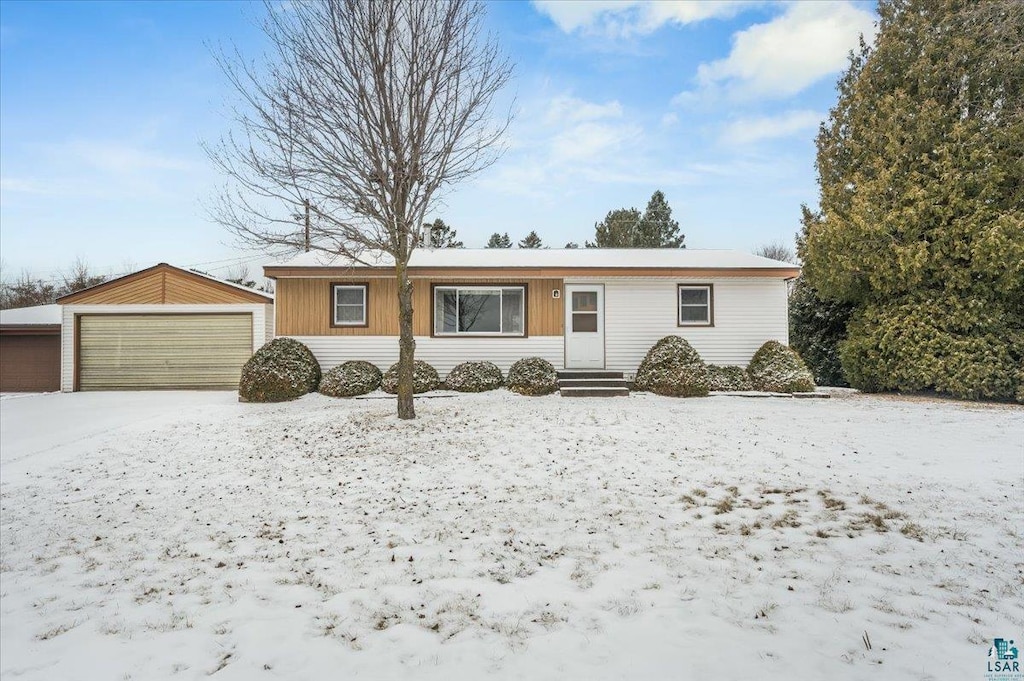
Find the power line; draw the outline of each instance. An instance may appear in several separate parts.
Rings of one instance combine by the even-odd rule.
[[[205,267],[209,270],[223,270],[243,265],[248,265],[262,259],[270,257],[259,253],[258,255],[245,258],[230,258],[207,261],[185,265],[183,269],[193,269],[199,267]],[[139,269],[134,267],[128,270],[118,269],[114,267],[100,268],[92,268],[87,266],[87,272],[93,276],[103,276],[108,280],[131,274]],[[64,284],[66,270],[52,270],[46,278],[33,276],[28,274],[27,279],[34,283],[57,285]],[[9,282],[8,278],[2,278],[5,283]]]

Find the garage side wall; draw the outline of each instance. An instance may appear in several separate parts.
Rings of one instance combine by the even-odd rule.
[[[128,314],[177,314],[248,313],[252,314],[253,332],[253,352],[269,340],[268,335],[273,323],[272,318],[268,325],[268,309],[272,317],[272,306],[260,304],[164,304],[158,305],[138,304],[72,305],[62,306],[61,343],[61,391],[66,392],[75,391],[76,341],[75,319],[77,315]]]

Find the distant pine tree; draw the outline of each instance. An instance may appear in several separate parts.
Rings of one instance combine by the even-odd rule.
[[[586,241],[586,248],[628,248],[633,247],[637,228],[642,216],[636,208],[622,208],[609,212],[603,220],[595,224],[595,242]]]
[[[587,248],[685,248],[684,235],[680,233],[679,223],[672,219],[672,212],[663,192],[659,190],[654,192],[643,214],[637,208],[623,208],[610,211],[603,220],[595,224],[595,240],[586,242]]]
[[[462,241],[457,240],[457,232],[446,224],[442,219],[438,218],[424,226],[431,230],[431,245],[436,248],[465,248]]]
[[[508,234],[508,233],[501,234],[497,233],[493,233],[485,246],[488,248],[512,248],[512,242]]]
[[[531,231],[528,235],[521,240],[517,244],[519,248],[534,249],[542,248],[543,246],[541,238],[537,235],[536,231]]]
[[[672,211],[665,197],[664,193],[659,190],[653,193],[639,222],[634,237],[633,246],[640,248],[684,248],[684,235],[680,233],[680,228],[678,222],[672,219]]]

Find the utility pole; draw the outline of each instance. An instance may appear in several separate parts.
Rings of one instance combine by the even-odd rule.
[[[305,237],[304,244],[306,253],[310,251],[310,201],[306,198],[304,201],[304,215]]]

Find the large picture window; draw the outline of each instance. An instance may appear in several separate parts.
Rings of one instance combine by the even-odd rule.
[[[525,288],[521,286],[502,286],[498,287],[476,286],[435,286],[434,291],[434,335],[474,335],[523,336],[525,332]]]
[[[332,291],[333,315],[332,322],[334,326],[367,326],[367,284],[332,284]]]
[[[679,326],[713,326],[713,287],[709,284],[704,285],[678,285],[678,308],[677,313]]]

